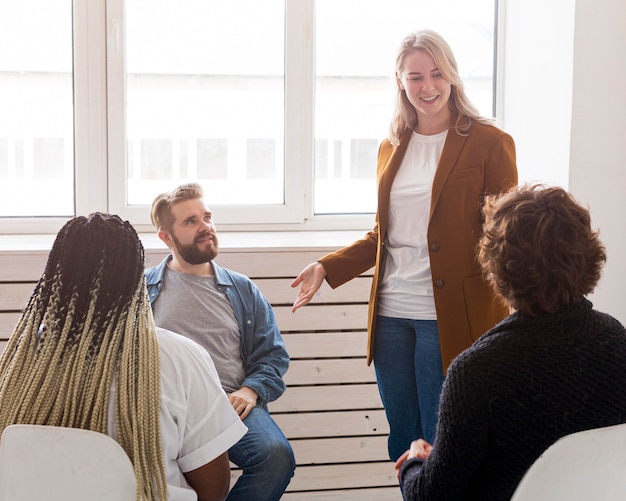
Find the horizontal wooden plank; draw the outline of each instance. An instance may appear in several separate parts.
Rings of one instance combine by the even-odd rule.
[[[326,491],[298,492],[286,493],[281,497],[281,501],[402,501],[402,495],[398,486],[392,487],[336,490]]]
[[[383,462],[327,465],[302,466],[296,469],[296,473],[286,491],[303,491],[324,488],[334,489],[341,488],[352,488],[378,486],[397,486],[398,484],[393,463],[389,461]],[[320,479],[324,479],[323,486]]]
[[[351,280],[339,287],[332,289],[325,280],[322,285],[312,299],[310,304],[323,303],[347,303],[368,302],[371,284],[372,276],[360,276]],[[293,279],[291,276],[287,278],[258,278],[254,280],[256,284],[267,299],[272,305],[283,304],[292,304],[298,295],[299,288],[292,288],[290,285]]]
[[[389,460],[387,448],[387,436],[365,436],[361,437],[352,437],[324,439],[312,439],[290,440],[298,466],[302,465],[338,463],[350,463],[370,461],[385,461]]]
[[[328,331],[345,329],[356,330],[363,330],[367,328],[367,311],[368,307],[366,304],[352,305],[318,305],[312,304],[299,309],[293,313],[290,306],[280,306],[274,307],[277,323],[281,331],[317,331],[328,330]]]
[[[369,383],[376,382],[376,378],[373,366],[367,366],[365,358],[356,358],[354,359],[331,359],[309,360],[293,360],[284,378],[287,385],[328,384],[355,383]]]
[[[385,435],[389,433],[389,426],[383,409],[376,410],[349,410],[337,412],[317,412],[273,414],[274,419],[288,439],[318,437],[334,437],[364,435]]]
[[[23,310],[34,290],[36,283],[34,282],[30,282],[26,283],[0,283],[0,311],[5,310]]]
[[[222,246],[216,261],[220,266],[230,268],[253,278],[278,277],[296,277],[305,266],[339,247],[333,247],[321,248],[315,251],[296,251],[283,248],[278,248],[260,251],[241,251],[237,249],[229,249]],[[48,248],[35,250],[11,252],[0,252],[0,281],[35,281],[39,279],[46,265],[48,254]],[[146,267],[158,265],[169,252],[165,249],[152,249],[146,246]],[[371,269],[363,275],[372,275]]]
[[[4,340],[8,339],[11,335],[21,315],[20,313],[14,313],[0,312],[0,339]]]
[[[296,467],[295,474],[287,488],[287,492],[313,491],[375,487],[390,487],[395,486],[400,493],[393,462],[389,461],[381,462],[335,464],[329,465],[305,465]],[[231,486],[241,474],[241,470],[231,470]]]
[[[336,357],[365,357],[367,346],[367,331],[357,331],[355,332],[327,332],[305,333],[288,333],[283,335],[286,347],[292,359],[303,358],[325,357],[329,358]]]
[[[328,411],[336,410],[383,409],[376,383],[368,384],[316,386],[298,387],[288,387],[284,394],[277,400],[269,404],[269,408],[272,413],[283,412]]]
[[[216,261],[219,265],[244,274],[254,279],[269,277],[296,277],[305,266],[323,256],[327,252],[307,252],[283,251],[277,250],[264,252],[260,251],[243,252],[221,249]],[[167,253],[163,251],[146,252],[146,268],[160,263]],[[335,249],[326,249],[330,252]]]
[[[310,304],[330,303],[334,304],[341,303],[367,303],[369,295],[370,277],[358,277],[334,290],[325,282],[313,299]],[[291,305],[297,296],[298,290],[290,287],[291,278],[255,279],[256,284],[271,304],[276,305]],[[23,308],[33,291],[37,281],[30,281],[25,283],[7,282],[0,282],[0,310],[15,309]]]
[[[44,270],[47,260],[47,252],[36,252],[32,253],[10,254],[0,254],[0,281],[4,282],[27,281],[31,281],[35,282],[39,280]]]

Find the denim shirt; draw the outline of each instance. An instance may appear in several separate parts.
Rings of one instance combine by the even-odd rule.
[[[282,395],[286,388],[282,377],[289,367],[289,356],[287,352],[271,306],[255,284],[248,277],[219,266],[213,260],[212,263],[218,289],[224,292],[231,305],[241,333],[241,351],[246,373],[242,386],[247,386],[258,394],[257,405],[264,407]],[[149,298],[151,305],[158,297],[162,288],[165,268],[173,256],[168,255],[159,265],[146,269],[145,273]]]

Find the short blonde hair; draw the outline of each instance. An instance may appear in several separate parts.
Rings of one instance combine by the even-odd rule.
[[[156,229],[170,231],[173,224],[172,206],[177,203],[188,200],[195,200],[203,197],[203,189],[198,183],[188,183],[179,186],[172,191],[159,194],[153,201],[151,209],[151,220]]]

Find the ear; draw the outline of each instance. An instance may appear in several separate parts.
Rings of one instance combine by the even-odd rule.
[[[164,230],[158,230],[157,235],[167,246],[171,248],[172,240],[169,232],[168,232]]]
[[[396,74],[396,78],[398,86],[401,91],[405,91],[405,88],[403,84],[401,79],[397,73]]]

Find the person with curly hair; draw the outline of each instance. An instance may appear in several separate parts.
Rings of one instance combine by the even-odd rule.
[[[534,185],[520,187],[500,197],[487,198],[484,209],[485,220],[477,255],[487,279],[511,311],[510,315],[485,334],[452,362],[442,392],[439,423],[433,446],[422,439],[415,440],[396,464],[405,500],[509,500],[526,471],[544,451],[561,437],[584,430],[626,423],[626,329],[612,316],[595,310],[586,296],[595,289],[606,259],[606,252],[597,232],[591,229],[590,213],[562,188]]]

